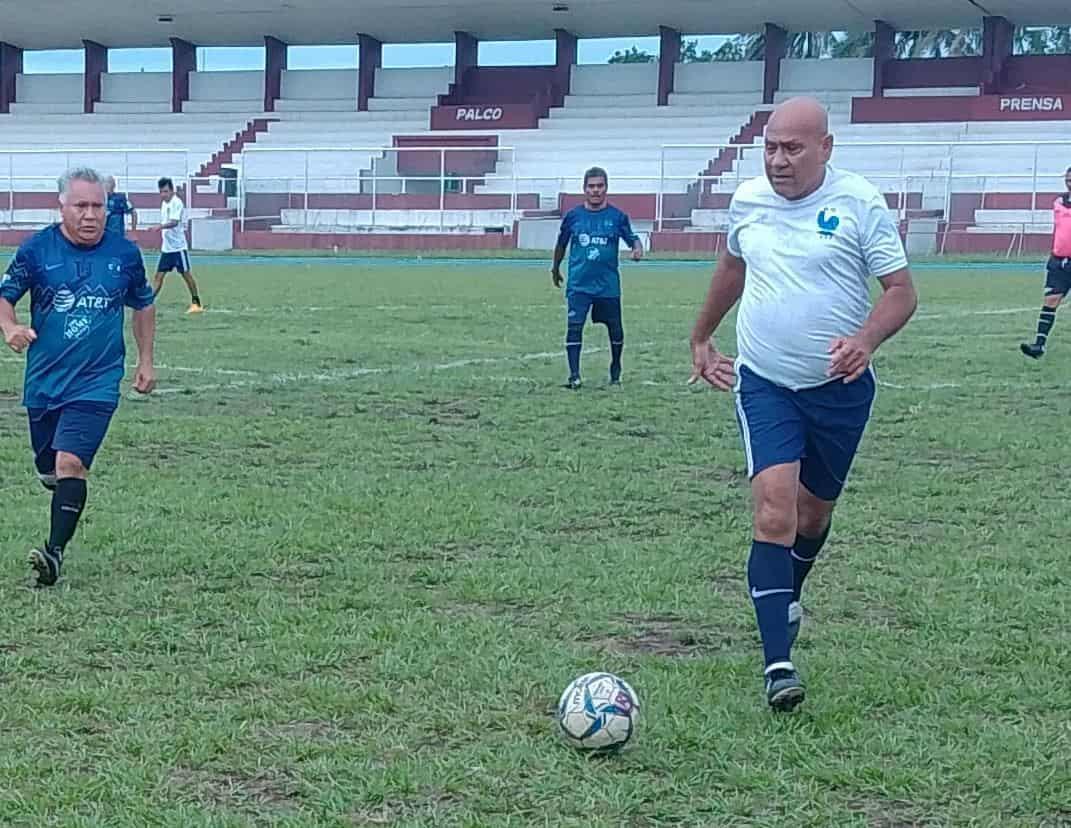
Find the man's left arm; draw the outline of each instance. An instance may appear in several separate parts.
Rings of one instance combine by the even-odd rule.
[[[138,353],[137,367],[133,389],[142,394],[150,394],[156,385],[154,361],[154,344],[156,324],[156,314],[153,291],[146,278],[141,256],[138,252],[129,266],[130,279],[124,304],[133,309],[132,321],[133,331]]]
[[[631,248],[633,261],[638,261],[643,258],[643,248],[642,243],[638,235],[632,229],[630,220],[627,214],[621,213],[620,235]]]
[[[866,207],[860,223],[860,243],[867,270],[881,282],[883,292],[860,330],[852,336],[839,338],[830,345],[831,358],[828,375],[832,377],[842,376],[845,383],[855,381],[867,370],[873,353],[888,339],[904,327],[917,308],[918,300],[898,227],[882,196],[877,196]]]

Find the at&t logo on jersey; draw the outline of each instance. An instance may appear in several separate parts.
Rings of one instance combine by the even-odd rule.
[[[65,313],[74,310],[106,310],[112,307],[116,299],[108,295],[92,294],[77,296],[68,289],[64,288],[56,292],[52,303],[54,311]]]
[[[66,289],[62,289],[57,291],[53,299],[53,309],[58,312],[64,313],[70,310],[74,307],[76,300],[75,295],[70,291]]]

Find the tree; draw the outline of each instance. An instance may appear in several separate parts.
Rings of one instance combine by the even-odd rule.
[[[658,61],[657,57],[644,50],[640,50],[634,45],[625,51],[615,51],[607,63],[615,64],[653,63]]]
[[[708,63],[716,60],[716,53],[709,50],[698,51],[698,40],[690,40],[682,43],[679,56],[679,62],[686,63]]]

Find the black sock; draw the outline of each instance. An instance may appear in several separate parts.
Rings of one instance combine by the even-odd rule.
[[[610,343],[611,353],[610,376],[612,381],[620,381],[622,367],[621,363],[621,359],[623,348],[623,342],[614,343]]]
[[[193,304],[198,305],[202,304],[201,303],[200,298],[198,294],[191,294],[191,299]]]
[[[827,539],[830,531],[830,525],[825,530],[819,538],[815,539],[797,535],[791,555],[793,567],[794,581],[793,600],[798,602],[801,598],[801,591],[804,582]]]
[[[62,551],[73,537],[86,501],[87,485],[84,479],[68,477],[57,480],[51,503],[51,527],[48,545],[51,549],[58,548]]]
[[[793,596],[793,566],[789,548],[778,544],[756,541],[752,543],[748,567],[748,581],[763,645],[766,667],[789,662],[788,608]]]
[[[580,359],[582,347],[583,331],[583,324],[569,324],[567,330],[566,346],[570,375],[570,379],[576,378],[580,378]]]
[[[1039,315],[1035,345],[1039,347],[1044,347],[1048,336],[1054,324],[1056,315],[1056,308],[1051,308],[1043,306]]]

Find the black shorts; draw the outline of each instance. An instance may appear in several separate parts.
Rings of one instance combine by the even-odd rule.
[[[166,252],[161,254],[157,267],[157,273],[166,273],[175,270],[181,273],[187,273],[191,271],[188,251],[179,251],[177,252]]]
[[[1065,295],[1071,292],[1071,257],[1063,258],[1052,256],[1048,261],[1046,274],[1045,295]]]

